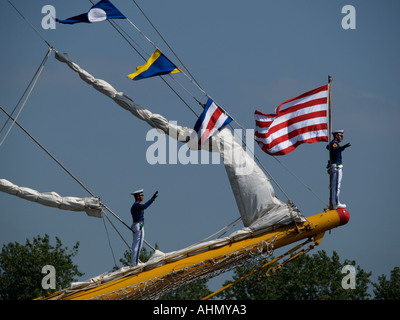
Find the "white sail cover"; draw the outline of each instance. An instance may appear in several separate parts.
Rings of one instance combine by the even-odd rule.
[[[25,187],[20,187],[16,185],[5,179],[0,179],[0,191],[13,195],[15,195],[23,199],[39,203],[43,205],[51,207],[55,207],[63,210],[78,211],[85,211],[89,216],[96,217],[101,217],[102,210],[99,199],[95,198],[62,197],[54,192],[41,193],[35,190]]]
[[[223,129],[216,138],[220,140],[220,152],[221,156],[224,160],[224,164],[237,204],[244,226],[254,229],[264,228],[268,226],[286,224],[292,222],[289,206],[275,196],[275,192],[269,180],[251,156],[242,147],[234,138],[228,129]]]
[[[289,223],[293,221],[293,217],[298,221],[302,220],[299,216],[291,214],[289,206],[275,196],[275,192],[269,180],[262,171],[251,156],[236,142],[230,130],[225,128],[211,138],[211,144],[205,143],[201,148],[213,152],[219,152],[224,162],[225,167],[237,204],[244,226],[253,229],[263,229],[269,226],[275,226]],[[155,114],[137,104],[128,96],[121,92],[119,92],[111,85],[103,80],[95,78],[72,61],[68,54],[55,51],[55,55],[56,59],[68,65],[73,71],[77,72],[82,80],[91,85],[96,89],[110,98],[123,108],[130,112],[136,117],[147,122],[151,126],[161,130],[166,134],[179,141],[186,142],[189,148],[193,150],[198,150],[198,141],[197,136],[192,136],[193,130],[186,127],[175,125],[159,114]]]

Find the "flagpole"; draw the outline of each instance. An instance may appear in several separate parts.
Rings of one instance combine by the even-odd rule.
[[[329,177],[329,208],[331,209],[333,208],[332,203],[332,191],[331,193],[332,188],[332,184],[330,172],[330,164],[331,166],[330,159],[330,149],[332,137],[332,108],[331,89],[331,85],[332,79],[331,75],[328,75],[328,118],[329,126],[328,133],[329,153],[329,160],[328,164],[329,168],[328,167]]]
[[[329,99],[328,103],[329,121],[329,130],[328,135],[329,133],[328,141],[331,142],[332,132],[332,112],[331,87],[332,78],[329,74],[328,77],[328,99]]]

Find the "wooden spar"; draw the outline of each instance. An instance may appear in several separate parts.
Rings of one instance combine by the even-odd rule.
[[[338,209],[317,214],[310,217],[297,228],[294,224],[289,225],[257,235],[253,235],[245,239],[234,241],[220,247],[210,247],[209,250],[190,253],[178,259],[174,259],[170,262],[166,261],[162,264],[154,268],[150,266],[144,265],[141,270],[136,273],[126,274],[122,273],[120,277],[109,281],[90,282],[87,288],[83,287],[79,289],[68,289],[37,299],[40,300],[56,300],[60,299],[67,300],[106,299],[141,299],[140,292],[146,292],[162,290],[163,286],[167,286],[176,281],[181,277],[185,279],[192,270],[196,269],[204,275],[208,273],[214,266],[223,265],[228,256],[235,260],[236,255],[245,250],[251,251],[251,255],[262,254],[267,252],[271,247],[265,244],[273,239],[273,249],[277,249],[295,242],[305,239],[317,236],[328,230],[344,225],[348,222],[350,217],[349,212],[345,209]],[[178,252],[176,258],[180,257],[183,254]]]

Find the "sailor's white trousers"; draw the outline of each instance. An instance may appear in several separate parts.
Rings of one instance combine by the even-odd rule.
[[[132,227],[131,227],[133,231],[133,241],[132,245],[131,262],[132,266],[134,266],[139,264],[139,257],[141,249],[143,244],[144,236],[144,227],[140,228],[140,226],[144,223],[140,222],[138,223],[133,223]]]
[[[337,207],[342,205],[339,200],[340,191],[342,178],[342,171],[343,165],[339,165],[333,164],[330,168],[331,188],[331,199],[333,208]]]

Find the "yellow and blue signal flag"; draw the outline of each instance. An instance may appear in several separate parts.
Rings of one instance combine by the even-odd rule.
[[[138,66],[136,72],[127,76],[133,80],[139,80],[160,75],[170,74],[182,72],[179,68],[177,68],[158,48],[148,60],[145,65]]]

